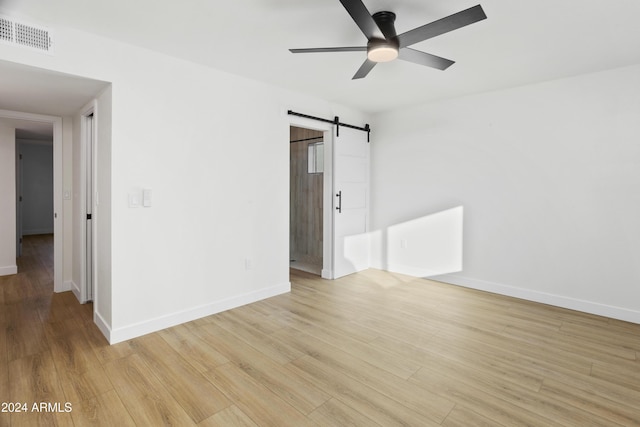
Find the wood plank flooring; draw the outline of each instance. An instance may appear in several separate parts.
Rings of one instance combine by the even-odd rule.
[[[79,305],[71,293],[52,294],[52,236],[28,236],[17,275],[0,277],[0,402],[27,404],[27,412],[0,413],[0,426],[89,426],[93,425],[140,426],[440,426],[640,426],[640,326],[624,322],[424,280],[372,270],[331,282],[292,269],[292,292],[125,342],[110,347],[92,322],[92,305]],[[41,412],[32,409],[41,402],[51,405]]]

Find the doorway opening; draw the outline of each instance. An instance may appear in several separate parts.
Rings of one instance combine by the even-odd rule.
[[[12,227],[10,245],[15,245],[10,251],[16,259],[22,251],[21,244],[22,233],[26,226],[28,235],[49,234],[53,241],[53,292],[63,292],[62,263],[63,240],[62,231],[62,121],[60,117],[5,110],[0,110],[0,124],[14,130],[10,138],[11,152],[15,160],[14,174],[10,178],[11,185],[15,188],[11,192],[13,200],[7,206],[14,210],[15,214],[2,218],[6,221],[0,221],[4,227]],[[35,166],[39,178],[32,179],[31,173],[27,172],[30,183],[24,184],[21,181],[25,174],[22,170],[25,166],[20,164],[20,153],[25,146],[28,152],[29,170],[42,161],[42,152],[52,152],[52,157],[47,154],[44,161],[44,172]],[[29,218],[24,219],[23,208],[26,201],[23,193],[25,185],[30,192],[28,203],[37,204],[44,201],[47,206],[41,213],[39,207],[27,206]],[[34,196],[31,190],[36,190]],[[23,202],[19,202],[21,195]]]
[[[290,224],[289,245],[290,267],[317,275],[322,275],[324,252],[324,136],[323,131],[294,126],[290,126]]]
[[[22,257],[23,242],[24,236],[41,235],[51,235],[52,241],[54,237],[54,186],[53,181],[54,171],[53,136],[53,124],[22,121],[15,121],[16,171],[16,257]]]

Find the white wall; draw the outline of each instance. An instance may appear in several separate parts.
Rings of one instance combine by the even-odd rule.
[[[0,222],[0,275],[17,274],[16,255],[16,191],[15,168],[16,157],[15,154],[15,129],[2,124],[2,120],[0,118],[0,217],[2,220]]]
[[[640,66],[626,68],[436,103],[380,115],[374,118],[375,140],[372,146],[373,229],[384,229],[394,224],[458,206],[464,206],[463,251],[463,271],[440,278],[444,281],[611,316],[640,323],[640,206]]]
[[[464,210],[462,206],[458,206],[438,212],[433,212],[408,220],[375,229],[370,234],[372,267],[385,270],[418,277],[425,277],[452,273],[461,271],[463,262],[463,228]]]
[[[22,158],[22,227],[23,235],[44,234],[53,233],[53,150],[52,140],[48,142],[18,139],[18,148]]]
[[[103,95],[105,104],[111,104],[110,127],[99,128],[99,180],[100,204],[98,208],[99,260],[99,297],[103,302],[101,328],[115,342],[177,323],[289,290],[288,272],[289,124],[286,109],[327,117],[338,115],[346,122],[366,123],[367,119],[363,114],[311,98],[159,54],[61,27],[56,27],[56,55],[51,57],[0,45],[0,58],[35,66],[111,82],[113,87]],[[153,190],[153,207],[129,209],[128,194],[141,192],[145,188]],[[108,115],[99,105],[98,122]],[[251,258],[252,270],[245,270],[245,258]]]

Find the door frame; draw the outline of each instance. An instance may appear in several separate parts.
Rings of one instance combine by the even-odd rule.
[[[95,255],[97,246],[96,232],[97,212],[96,160],[97,136],[97,103],[93,101],[83,107],[80,114],[80,189],[79,193],[81,222],[84,225],[80,227],[80,242],[82,250],[80,250],[80,287],[76,296],[80,303],[84,303],[96,300],[97,276],[96,272],[97,264]],[[88,131],[87,125],[90,116],[92,122],[91,135],[91,141],[87,140]],[[92,215],[90,227],[91,234],[88,233],[86,223],[88,214]],[[86,152],[90,141],[90,153]],[[91,203],[91,210],[87,208],[88,203]],[[92,188],[87,188],[90,181]],[[87,243],[91,245],[87,250]],[[86,278],[90,277],[90,281]]]
[[[54,292],[58,293],[68,290],[63,281],[63,256],[64,240],[63,229],[64,217],[63,186],[62,119],[61,117],[46,115],[13,111],[9,110],[0,110],[0,118],[15,119],[38,122],[51,123],[53,126],[53,185],[54,221]]]
[[[334,249],[333,232],[333,211],[334,207],[333,186],[333,150],[334,138],[333,133],[334,129],[333,124],[320,122],[296,116],[288,115],[288,120],[287,135],[289,135],[289,127],[294,126],[323,132],[324,152],[323,195],[323,264],[321,272],[321,277],[325,279],[333,279],[333,253]],[[291,183],[289,183],[289,193],[291,190]],[[287,163],[290,168],[290,159]],[[287,253],[287,261],[289,258],[289,253]],[[290,235],[287,241],[290,242]]]
[[[23,221],[22,197],[23,189],[23,172],[21,146],[23,145],[15,141],[16,169],[16,257],[22,256]]]

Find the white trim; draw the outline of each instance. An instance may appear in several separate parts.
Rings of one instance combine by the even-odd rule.
[[[108,324],[102,316],[94,309],[93,319],[98,328],[110,344],[115,344],[111,340],[111,336],[112,334],[111,329]],[[96,306],[94,303],[94,307]]]
[[[70,280],[66,280],[68,281],[64,281],[63,284],[62,288],[60,292],[65,292],[70,291],[72,290],[73,282]]]
[[[619,307],[578,299],[521,288],[455,275],[440,275],[442,276],[429,277],[429,279],[479,290],[536,302],[611,318],[640,324],[640,311],[637,311]]]
[[[71,281],[68,281],[64,283],[69,286],[69,290],[73,292],[79,303],[81,301],[80,288],[72,279]]]
[[[214,314],[256,302],[271,297],[290,292],[291,288],[290,281],[285,284],[277,285],[212,303],[152,319],[116,329],[109,329],[105,321],[100,319],[101,325],[96,318],[97,313],[94,313],[94,320],[100,329],[107,338],[111,344],[113,344],[137,337]]]
[[[289,135],[289,127],[293,126],[306,128],[323,132],[324,152],[323,195],[323,264],[321,272],[321,277],[325,279],[333,279],[333,216],[333,147],[334,143],[333,132],[333,124],[318,121],[288,114],[289,108],[285,112],[288,119],[287,135]],[[288,252],[287,259],[288,261],[290,256]],[[292,187],[289,182],[289,189]],[[287,242],[290,243],[290,236]],[[286,163],[290,166],[290,161]]]
[[[54,135],[53,139],[54,163],[53,167],[54,171],[54,212],[57,216],[54,220],[54,292],[64,292],[63,277],[63,265],[64,241],[65,237],[63,227],[65,215],[64,209],[63,186],[63,127],[62,118],[58,117],[53,117]]]
[[[383,269],[390,272],[392,272],[417,277],[430,278],[433,276],[439,276],[443,274],[443,271],[438,271],[426,269],[418,267],[394,263],[390,263]],[[381,268],[372,266],[372,268]]]
[[[64,218],[63,181],[63,152],[62,119],[61,117],[6,110],[0,110],[0,118],[16,119],[39,122],[51,123],[53,126],[53,172],[54,190],[53,188],[54,213],[57,217],[54,218],[54,253],[54,292],[64,292],[63,275],[63,254],[64,240],[63,228]]]
[[[0,267],[0,276],[12,275],[17,274],[17,265],[12,265],[14,266],[10,266]]]
[[[334,170],[333,156],[335,140],[334,141],[333,125],[323,130],[324,152],[323,198],[323,267],[321,271],[321,277],[325,279],[334,279],[334,273],[333,254],[334,252],[334,237],[333,228],[334,196],[333,192]]]
[[[82,227],[79,227],[81,247],[80,254],[80,285],[78,297],[78,301],[83,304],[89,301],[86,280],[87,274],[87,262],[91,260],[92,291],[91,299],[94,301],[94,311],[98,304],[94,297],[97,293],[97,262],[95,255],[97,252],[97,222],[99,218],[97,206],[95,202],[96,194],[96,163],[97,117],[97,101],[94,99],[82,107],[80,115],[80,137],[81,141],[80,148],[80,189],[79,193],[81,210],[80,215]],[[92,114],[92,150],[91,169],[92,177],[91,181],[93,184],[91,189],[87,189],[87,145],[86,134],[87,118]],[[91,242],[93,258],[87,261],[86,243],[87,239],[86,224],[85,218],[87,217],[87,191],[91,191],[94,201],[92,205],[91,234],[92,238]]]

